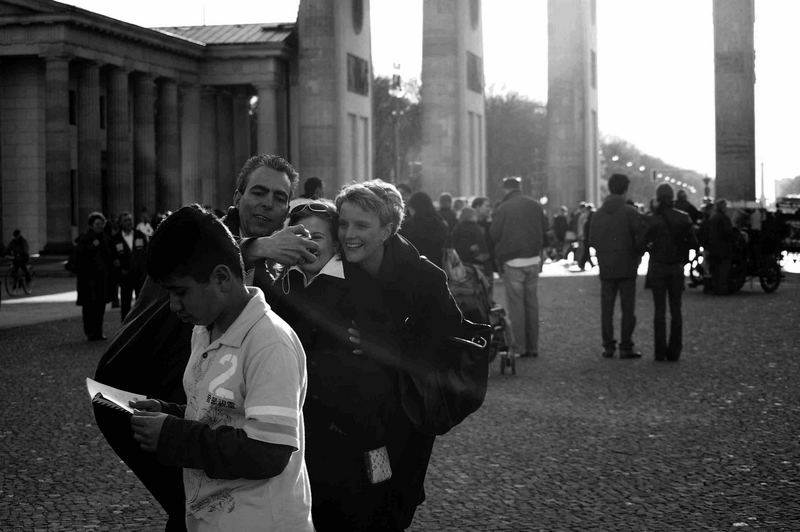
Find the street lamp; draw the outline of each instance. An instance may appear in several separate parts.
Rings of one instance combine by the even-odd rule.
[[[706,175],[702,180],[704,183],[704,203],[709,203],[711,198],[709,197],[711,196],[710,191],[710,184],[711,178]]]
[[[404,92],[402,84],[402,79],[399,73],[400,63],[394,63],[395,72],[392,77],[389,93],[394,99],[394,108],[392,111],[393,122],[394,150],[394,177],[393,181],[396,183],[400,181],[401,163],[401,159],[399,137],[399,132],[400,118],[404,113],[401,106],[401,102]]]

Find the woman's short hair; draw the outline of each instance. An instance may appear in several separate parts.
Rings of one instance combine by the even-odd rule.
[[[404,216],[404,204],[401,194],[393,184],[377,179],[368,181],[355,183],[344,186],[335,198],[335,205],[339,212],[344,202],[352,203],[365,211],[377,213],[381,225],[392,224],[392,235],[396,234],[400,227]]]
[[[158,283],[174,276],[189,276],[199,283],[208,283],[211,275],[217,265],[226,265],[235,277],[243,280],[244,272],[242,257],[236,241],[225,225],[212,213],[195,204],[183,207],[169,216],[158,226],[148,246],[146,269],[148,275]]]
[[[303,220],[311,217],[315,217],[323,220],[329,222],[330,232],[334,242],[338,242],[338,212],[335,205],[329,200],[321,199],[296,205],[289,213],[289,225],[292,226],[299,224]]]
[[[477,211],[470,207],[464,207],[459,214],[459,221],[462,222],[470,221],[472,219],[477,216]]]
[[[88,224],[89,226],[93,225],[95,220],[99,219],[103,221],[103,223],[107,222],[105,217],[102,213],[98,212],[91,212],[88,216]]]

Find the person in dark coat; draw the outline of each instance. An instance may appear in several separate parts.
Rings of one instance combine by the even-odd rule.
[[[308,370],[308,391],[304,407],[306,448],[305,458],[311,483],[313,521],[317,532],[336,531],[385,530],[391,513],[388,482],[371,483],[366,466],[369,453],[386,448],[388,429],[399,409],[395,386],[396,372],[388,365],[363,352],[350,338],[360,336],[353,326],[357,313],[345,279],[338,238],[338,214],[333,203],[322,200],[296,206],[290,212],[289,224],[305,226],[319,246],[317,261],[292,266],[274,287],[276,294],[272,306],[298,334],[306,354]]]
[[[681,300],[684,287],[684,267],[688,260],[688,250],[696,246],[692,230],[692,222],[688,214],[675,208],[672,203],[673,191],[669,184],[663,183],[656,188],[656,205],[654,210],[648,217],[647,239],[650,256],[647,275],[647,284],[652,291],[654,306],[654,337],[656,361],[678,361],[681,354],[683,333],[681,307]],[[670,316],[670,329],[668,338],[666,332],[666,312],[667,298],[669,302]]]
[[[458,215],[453,206],[453,199],[451,193],[443,192],[439,198],[439,206],[438,213],[448,226],[448,230],[451,232],[453,231],[458,222]]]
[[[489,251],[484,232],[478,223],[478,216],[475,210],[470,207],[464,207],[459,214],[459,221],[455,227],[451,237],[454,248],[463,262],[478,265],[483,270],[485,264],[490,258]]]
[[[610,193],[601,206],[592,216],[589,233],[589,244],[596,249],[601,287],[601,324],[603,348],[602,357],[612,358],[618,345],[614,335],[613,317],[616,298],[619,293],[622,313],[621,338],[619,343],[620,359],[641,358],[641,353],[635,351],[632,337],[636,322],[635,311],[635,299],[637,270],[644,250],[646,225],[644,219],[635,207],[629,204],[626,199],[629,181],[625,174],[614,174],[609,178],[608,185]]]
[[[419,254],[425,257],[438,267],[442,267],[443,252],[448,242],[449,232],[447,224],[437,212],[429,195],[422,191],[412,194],[407,205],[409,216],[403,223],[400,233],[418,250]]]
[[[342,244],[344,273],[349,296],[353,302],[355,328],[364,356],[380,364],[398,376],[389,383],[391,394],[385,410],[393,415],[386,428],[385,445],[391,468],[391,477],[388,481],[388,522],[373,529],[391,531],[405,530],[411,524],[416,508],[424,499],[424,481],[435,437],[421,432],[412,420],[414,410],[407,400],[412,392],[408,388],[416,375],[430,373],[432,364],[441,364],[435,347],[446,337],[456,334],[462,323],[462,315],[448,287],[444,272],[418,253],[416,249],[396,232],[402,221],[404,209],[400,194],[393,185],[377,180],[345,186],[335,200],[339,215],[339,240]]]
[[[133,294],[138,297],[146,275],[145,267],[147,252],[147,244],[148,240],[145,234],[134,228],[133,223],[133,215],[129,212],[123,212],[119,218],[120,231],[112,239],[114,254],[114,265],[120,289],[120,307],[121,321],[123,321],[130,310]]]
[[[82,307],[82,313],[84,333],[89,341],[97,341],[107,339],[103,334],[103,317],[106,304],[111,300],[109,289],[109,277],[112,267],[113,254],[111,244],[104,231],[106,220],[103,214],[93,211],[88,218],[89,230],[79,237],[76,246],[77,304]]]
[[[677,193],[677,198],[672,206],[676,209],[687,213],[693,223],[697,224],[703,219],[703,215],[688,199],[686,191],[680,188]]]
[[[737,231],[733,226],[730,218],[727,214],[727,201],[723,199],[717,199],[714,204],[714,210],[708,221],[708,254],[710,266],[712,293],[716,295],[727,295],[730,291],[730,274],[732,258],[737,235]]]

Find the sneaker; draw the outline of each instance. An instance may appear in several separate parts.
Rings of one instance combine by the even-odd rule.
[[[637,359],[642,357],[642,353],[641,353],[634,351],[621,351],[619,357],[621,359]]]
[[[604,350],[602,353],[602,357],[605,358],[613,358],[614,354],[614,350]]]

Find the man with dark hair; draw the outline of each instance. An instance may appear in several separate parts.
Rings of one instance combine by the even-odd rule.
[[[111,237],[114,255],[113,262],[120,288],[120,301],[121,321],[124,321],[130,309],[133,295],[138,296],[146,276],[145,267],[148,240],[146,235],[133,227],[133,215],[129,212],[123,212],[119,217],[119,232]]]
[[[317,177],[310,177],[306,179],[304,186],[304,192],[301,197],[304,198],[314,200],[324,197],[324,187],[323,183],[321,179]]]
[[[441,194],[440,193],[438,213],[447,224],[449,232],[452,232],[458,222],[456,214],[452,207],[453,199],[450,193],[445,192]]]
[[[541,263],[541,257],[547,223],[541,205],[534,199],[521,192],[521,179],[515,176],[503,179],[503,187],[506,193],[503,199],[497,207],[490,228],[490,234],[494,244],[494,250],[498,269],[501,273],[505,287],[514,339],[511,348],[514,355],[538,357],[539,321],[537,286]]]
[[[719,198],[714,203],[714,209],[708,221],[708,253],[710,265],[711,287],[714,295],[726,295],[730,293],[730,272],[732,264],[732,257],[738,231],[734,228],[730,218],[727,213],[727,200]]]
[[[608,181],[609,195],[591,219],[589,233],[589,244],[596,249],[600,272],[601,290],[601,323],[603,347],[602,357],[609,358],[614,356],[617,344],[614,334],[613,317],[617,294],[619,292],[622,314],[620,349],[619,358],[624,359],[641,358],[641,353],[635,351],[632,336],[636,324],[635,309],[635,298],[637,269],[643,253],[646,227],[644,219],[637,209],[627,203],[626,198],[629,182],[628,176],[621,174],[613,174]]]
[[[687,194],[685,190],[681,189],[677,193],[677,198],[674,202],[673,208],[686,212],[694,224],[699,223],[702,218],[702,213],[693,205],[689,202]]]

